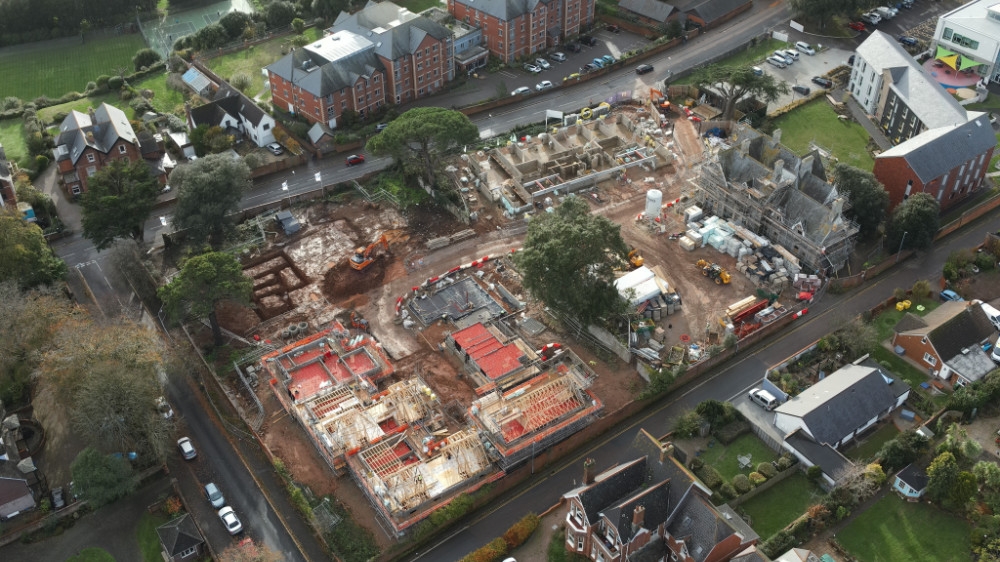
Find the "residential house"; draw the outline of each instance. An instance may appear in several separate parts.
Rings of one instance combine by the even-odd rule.
[[[0,144],[0,209],[4,209],[8,208],[15,209],[17,206],[17,202],[13,176],[13,167],[7,158],[2,144]]]
[[[663,25],[672,20],[677,20],[682,12],[674,4],[670,4],[656,0],[620,0],[618,4],[621,9],[636,17],[640,22],[652,25]]]
[[[141,143],[124,112],[106,103],[102,103],[97,109],[84,114],[73,109],[61,124],[53,152],[64,186],[72,195],[79,195],[88,190],[88,178],[114,160],[124,160],[128,162],[147,161],[153,174],[163,185],[166,181],[166,171],[163,165],[163,150],[154,143]]]
[[[994,0],[973,0],[939,16],[934,35],[934,46],[939,54],[944,56],[959,55],[954,64],[956,71],[972,71],[990,82],[1000,82],[1000,4]]]
[[[821,465],[829,483],[833,484],[849,464],[839,453],[838,449],[850,442],[903,404],[910,394],[910,386],[894,377],[878,364],[865,357],[837,370],[774,409],[774,424],[786,437],[782,448],[794,454],[807,466]]]
[[[872,118],[893,144],[900,143],[930,129],[963,124],[969,120],[966,110],[904,50],[893,37],[876,30],[857,49],[848,87],[853,97]]]
[[[821,562],[821,558],[811,551],[807,549],[799,548],[792,548],[774,560],[774,562]]]
[[[926,473],[925,469],[915,464],[910,464],[896,474],[893,480],[893,489],[900,493],[903,497],[909,501],[918,501],[925,493],[929,478]]]
[[[448,28],[453,34],[454,62],[457,72],[469,72],[487,65],[490,52],[483,46],[483,34],[481,28],[457,20],[444,9],[434,7],[421,12],[420,14]]]
[[[639,21],[651,25],[661,26],[673,20],[699,27],[711,27],[720,24],[745,11],[752,7],[752,0],[679,0],[668,3],[657,0],[619,0],[619,7],[635,16]]]
[[[938,201],[942,212],[959,203],[983,187],[985,174],[997,143],[992,127],[986,113],[969,113],[970,120],[956,125],[949,125],[925,131],[879,154],[875,159],[874,174],[890,195],[890,211],[914,193],[928,193]]]
[[[563,43],[567,37],[575,36],[594,23],[595,0],[448,0],[448,11],[459,21],[481,28],[486,48],[503,62],[509,63]]]
[[[606,562],[680,560],[687,562],[725,562],[745,553],[759,538],[728,505],[715,507],[710,500],[711,491],[700,482],[674,457],[672,445],[662,443],[644,430],[640,431],[632,445],[641,456],[632,461],[614,466],[598,474],[593,473],[593,460],[586,461],[581,485],[564,495],[568,505],[566,521],[566,547],[568,551]]]
[[[177,562],[197,559],[205,553],[204,549],[205,541],[193,519],[187,512],[178,517],[158,527],[157,532],[161,545],[164,560],[168,562]]]
[[[342,12],[324,37],[292,52],[266,68],[275,105],[287,111],[301,115],[313,123],[322,122],[334,129],[348,111],[363,118],[387,104],[401,104],[436,93],[454,76],[454,54],[452,34],[446,27],[390,2],[369,2],[362,10],[353,14]]]
[[[228,131],[239,139],[245,137],[249,139],[259,148],[275,142],[274,130],[275,120],[247,97],[238,91],[227,88],[220,93],[216,100],[195,108],[185,105],[189,130],[194,130],[198,125],[217,126]]]
[[[969,384],[982,378],[997,367],[981,347],[994,335],[994,328],[980,305],[965,301],[948,301],[922,317],[908,313],[895,325],[892,344],[898,352],[926,369],[930,375],[955,385]]]

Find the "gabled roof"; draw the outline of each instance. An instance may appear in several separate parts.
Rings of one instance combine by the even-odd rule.
[[[825,444],[819,444],[801,429],[797,430],[786,437],[785,441],[806,458],[823,469],[825,473],[835,480],[849,468],[852,463],[834,448]]]
[[[968,302],[957,302],[956,304],[966,305],[949,319],[931,331],[928,336],[935,349],[943,360],[947,361],[961,354],[964,349],[971,347],[977,347],[984,340],[993,334],[994,329],[981,306],[972,304]]]
[[[170,556],[174,556],[205,542],[188,512],[169,522],[157,527],[157,533],[164,549]]]
[[[310,141],[314,144],[318,143],[325,135],[332,139],[335,133],[329,127],[324,124],[317,122],[308,130],[307,135]]]
[[[322,97],[339,90],[353,87],[359,78],[372,76],[375,72],[384,70],[384,66],[374,52],[375,44],[365,38],[347,31],[341,31],[321,39],[302,48],[296,49],[276,62],[266,67],[266,69],[317,97]]]
[[[921,322],[908,321],[906,325],[914,327],[903,330],[896,329],[895,331],[907,335],[925,335],[948,321],[970,304],[966,301],[947,301],[940,304],[939,306],[922,317],[917,317]],[[910,312],[906,315],[912,315]]]
[[[241,117],[256,127],[260,124],[265,115],[262,109],[244,95],[229,88],[221,90],[215,101],[191,109],[191,116],[196,126],[203,124],[211,126],[218,126],[227,114],[240,122]]]
[[[743,537],[743,542],[750,542],[758,538],[757,534],[745,524],[739,516],[730,510],[724,513],[713,506],[710,500],[701,493],[688,494],[676,510],[666,528],[675,539],[684,541],[689,555],[695,562],[704,562],[719,543],[737,532]]]
[[[897,472],[896,478],[908,485],[911,488],[919,492],[925,489],[929,480],[928,476],[923,468],[915,464],[910,464],[898,473]]]
[[[504,21],[509,21],[532,11],[541,3],[548,4],[549,0],[455,0],[457,3],[485,13]]]
[[[661,22],[665,22],[669,16],[677,10],[676,6],[657,0],[619,0],[619,6],[624,9],[655,21]]]
[[[895,324],[893,329],[895,333],[900,334],[911,331],[916,331],[928,328],[927,322],[921,317],[910,312],[906,312],[902,318]]]
[[[819,562],[820,558],[810,550],[801,548],[793,548],[776,558],[774,562]]]
[[[375,51],[381,56],[390,60],[395,60],[405,55],[413,54],[418,48],[421,42],[429,35],[438,40],[443,40],[452,37],[452,32],[447,27],[430,19],[414,13],[391,2],[369,2],[363,9],[353,14],[341,12],[331,28],[327,31],[332,33],[346,31],[362,36],[375,43]]]
[[[968,122],[931,129],[917,135],[881,153],[877,158],[903,157],[910,168],[924,184],[944,175],[959,164],[970,160],[996,146],[997,141],[987,115],[981,112],[970,113]]]
[[[718,19],[727,15],[733,11],[746,4],[750,4],[752,0],[703,0],[684,10],[687,13],[692,14],[697,16],[708,24],[715,22]]]
[[[25,479],[21,478],[0,477],[0,505],[5,505],[25,497],[33,497]]]
[[[871,419],[879,415],[895,404],[897,398],[911,389],[904,381],[894,379],[879,366],[849,364],[837,370],[777,408],[774,413],[801,418],[816,441],[821,444],[838,444],[841,439]]]
[[[121,139],[138,146],[138,140],[124,111],[103,102],[93,113],[93,116],[74,110],[65,118],[60,126],[60,133],[56,141],[57,154],[65,154],[75,164],[86,148],[90,147],[106,154]]]
[[[640,489],[646,481],[646,458],[642,457],[614,467],[595,476],[594,482],[582,490],[578,495],[583,508],[589,522],[595,523],[603,510]]]

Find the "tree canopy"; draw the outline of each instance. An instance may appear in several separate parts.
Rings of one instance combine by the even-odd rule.
[[[873,7],[878,4],[873,0],[788,0],[789,5],[796,13],[818,25],[820,29],[825,29],[828,23],[837,15],[852,16]]]
[[[204,157],[188,165],[178,167],[171,175],[171,182],[178,194],[174,217],[175,226],[179,230],[185,230],[189,241],[195,245],[208,241],[214,247],[220,247],[234,224],[230,215],[239,209],[239,203],[245,190],[251,187],[250,171],[245,163],[233,159],[227,155],[216,154]]]
[[[706,88],[716,91],[724,98],[725,102],[722,119],[732,119],[737,102],[747,95],[755,97],[765,102],[773,102],[782,94],[788,94],[789,86],[768,73],[758,74],[754,72],[752,65],[729,66],[725,65],[710,64],[695,73],[694,82],[697,88]]]
[[[886,242],[888,250],[895,252],[901,245],[903,249],[913,249],[922,250],[930,247],[938,230],[940,221],[940,208],[939,204],[932,195],[925,193],[917,193],[912,195],[896,208],[893,213],[888,225]]]
[[[67,271],[67,267],[64,261],[56,256],[48,245],[40,228],[35,224],[24,221],[16,209],[0,209],[0,282],[11,280],[16,282],[24,289],[52,283],[64,277]]]
[[[872,173],[843,163],[838,163],[834,168],[833,172],[838,190],[849,197],[851,205],[845,214],[859,224],[861,237],[867,238],[877,233],[879,226],[885,219],[889,203],[889,194]]]
[[[477,141],[479,137],[478,128],[470,121],[468,117],[460,112],[439,107],[419,107],[407,111],[394,120],[380,133],[369,140],[366,149],[374,155],[391,155],[406,172],[421,175],[430,187],[435,187],[442,163],[442,156],[450,151]]]
[[[75,489],[80,496],[88,501],[93,508],[100,507],[132,493],[136,488],[137,484],[128,461],[123,458],[104,454],[92,447],[88,447],[79,453],[71,464],[71,471]]]
[[[84,193],[81,200],[83,235],[92,241],[99,250],[109,248],[117,238],[131,238],[141,242],[143,238],[143,225],[153,209],[160,190],[159,185],[143,161],[130,163],[120,160],[115,160],[90,177],[88,191]]]
[[[569,196],[551,213],[542,213],[530,222],[523,248],[515,257],[515,261],[523,276],[524,286],[537,298],[554,308],[588,322],[627,310],[627,304],[614,286],[614,271],[625,262],[628,249],[620,233],[620,226],[601,216],[591,215],[588,204],[581,198]]]
[[[185,308],[196,316],[209,318],[212,327],[216,345],[221,345],[223,341],[215,310],[216,304],[224,300],[232,300],[242,304],[249,304],[253,285],[253,280],[244,275],[238,261],[230,254],[218,252],[211,252],[190,258],[184,263],[180,272],[171,282],[159,289],[159,295],[166,309],[175,319],[179,319]]]

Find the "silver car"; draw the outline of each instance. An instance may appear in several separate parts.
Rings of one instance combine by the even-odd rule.
[[[204,486],[204,493],[206,498],[214,508],[219,509],[225,505],[225,498],[215,483],[209,483]]]
[[[182,455],[185,460],[191,460],[197,457],[197,452],[191,441],[188,437],[183,437],[177,440],[177,445]]]

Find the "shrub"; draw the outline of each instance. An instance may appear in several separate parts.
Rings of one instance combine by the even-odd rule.
[[[911,288],[911,293],[914,299],[926,299],[930,297],[931,293],[931,289],[929,281],[925,280],[920,280],[915,282]]]
[[[689,438],[697,435],[703,421],[702,417],[696,411],[689,411],[678,418],[674,427],[674,432],[677,437],[682,438]]]
[[[734,486],[728,482],[724,482],[720,487],[718,491],[721,496],[727,501],[737,497],[737,493]]]
[[[822,476],[822,468],[818,465],[813,465],[808,468],[806,472],[808,479],[814,482],[818,481]]]
[[[768,479],[762,474],[756,471],[750,473],[748,477],[750,481],[754,486],[758,486],[763,483]]]
[[[705,465],[704,460],[699,457],[694,457],[689,464],[689,468],[693,471],[699,470]]]
[[[784,453],[777,461],[777,468],[780,472],[787,469],[794,465],[798,461],[795,457],[788,453]]]
[[[148,99],[141,97],[135,97],[130,101],[129,106],[135,112],[136,118],[147,112],[154,111],[154,109],[151,103]]]
[[[757,467],[757,472],[761,474],[768,479],[772,478],[776,475],[777,471],[773,464],[769,462],[761,462]]]
[[[723,478],[715,468],[709,465],[705,465],[694,474],[707,486],[713,490],[721,486],[723,482]]]
[[[109,90],[113,91],[117,91],[121,89],[125,81],[119,76],[110,77],[107,83]]]
[[[139,71],[144,68],[149,67],[162,60],[162,57],[158,51],[150,48],[144,48],[137,51],[132,60],[133,66],[135,71]]]
[[[250,75],[245,72],[237,72],[231,77],[229,81],[232,86],[238,90],[245,93],[252,83],[252,79]]]
[[[20,109],[22,108],[22,101],[18,98],[14,96],[7,96],[0,103],[0,110],[5,111]]]
[[[506,544],[503,538],[497,538],[486,545],[462,558],[460,562],[497,562],[508,553]]]
[[[736,492],[741,495],[751,491],[754,487],[747,475],[739,474],[732,479],[732,485]]]
[[[986,251],[976,254],[975,265],[982,271],[988,271],[994,269],[995,265],[995,259],[993,255]]]
[[[787,530],[781,530],[762,544],[761,550],[764,555],[772,559],[776,558],[788,550],[794,547],[796,540],[794,535]]]
[[[748,422],[741,420],[737,420],[715,430],[713,434],[721,443],[727,445],[733,442],[740,436],[748,432],[750,427]]]
[[[40,154],[35,157],[36,170],[39,172],[44,171],[50,163],[50,159],[44,154]]]
[[[103,87],[107,86],[109,82],[111,77],[108,75],[101,75],[96,78],[96,83],[98,87]]]
[[[533,513],[529,513],[507,530],[502,537],[507,546],[507,550],[512,550],[525,543],[537,528],[540,522],[539,517]]]

